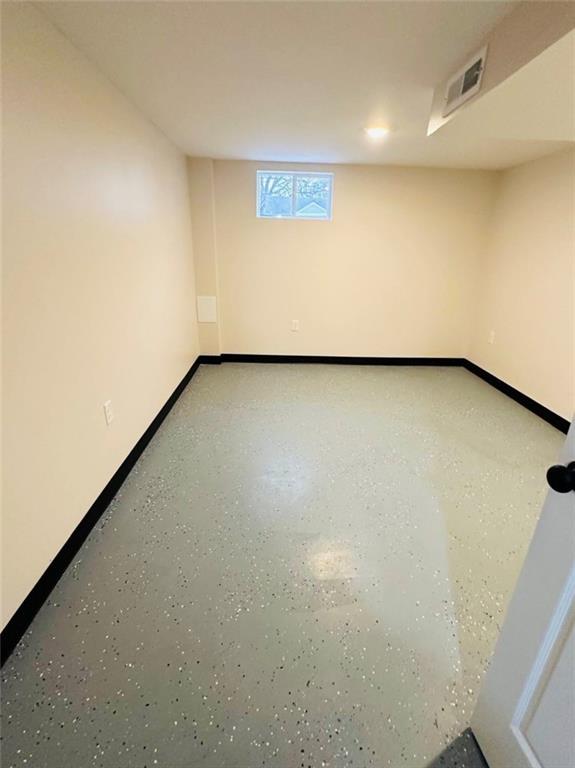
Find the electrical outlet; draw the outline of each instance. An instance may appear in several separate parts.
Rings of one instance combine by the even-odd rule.
[[[299,331],[299,320],[292,320],[291,325],[291,330],[292,332],[296,332]]]
[[[113,414],[112,404],[111,400],[107,400],[103,405],[104,414],[106,423],[109,427],[112,422],[114,418],[114,412]]]
[[[489,344],[492,345],[495,343],[495,330],[491,330],[489,334],[488,341]]]

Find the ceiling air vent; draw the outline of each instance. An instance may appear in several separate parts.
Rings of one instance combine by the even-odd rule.
[[[479,91],[486,59],[487,47],[484,47],[474,56],[450,79],[447,85],[445,95],[445,104],[442,113],[444,117],[452,112]]]

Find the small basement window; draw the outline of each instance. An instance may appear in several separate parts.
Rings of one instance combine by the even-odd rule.
[[[323,220],[331,220],[332,214],[332,198],[333,174],[326,173],[293,172],[273,171],[257,171],[257,216],[264,218]]]

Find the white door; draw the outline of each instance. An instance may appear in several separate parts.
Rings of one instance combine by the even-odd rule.
[[[491,768],[575,768],[575,490],[566,490],[575,480],[575,457],[575,422],[571,426],[561,457],[563,470],[556,470],[550,481],[557,487],[562,485],[565,492],[549,491],[509,608],[472,720],[472,728]]]

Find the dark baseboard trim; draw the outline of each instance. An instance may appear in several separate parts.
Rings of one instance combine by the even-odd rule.
[[[440,357],[368,357],[277,355],[224,353],[219,358],[222,363],[303,363],[328,364],[390,366],[436,366],[463,367],[511,398],[565,434],[569,431],[570,422],[536,401],[472,362],[464,358]]]
[[[463,367],[517,402],[562,432],[567,434],[570,424],[567,420],[465,358],[399,357],[387,357],[383,358],[283,355],[233,354],[226,353],[219,356],[200,356],[192,366],[98,497],[5,627],[0,636],[1,664],[4,664],[93,528],[108,506],[142,453],[201,364],[240,363],[308,363],[355,365],[424,366],[436,366]]]
[[[469,360],[465,360],[463,365],[469,371],[514,400],[565,434],[569,431],[570,422],[536,401],[495,376]]]
[[[465,362],[463,358],[440,357],[373,357],[339,356],[295,355],[236,354],[224,352],[221,356],[221,363],[299,363],[348,365],[397,366],[462,366]]]
[[[201,364],[206,361],[200,356],[185,375],[174,391],[87,512],[31,591],[9,621],[0,636],[0,664],[4,664],[63,574],[129,474],[138,459]]]

